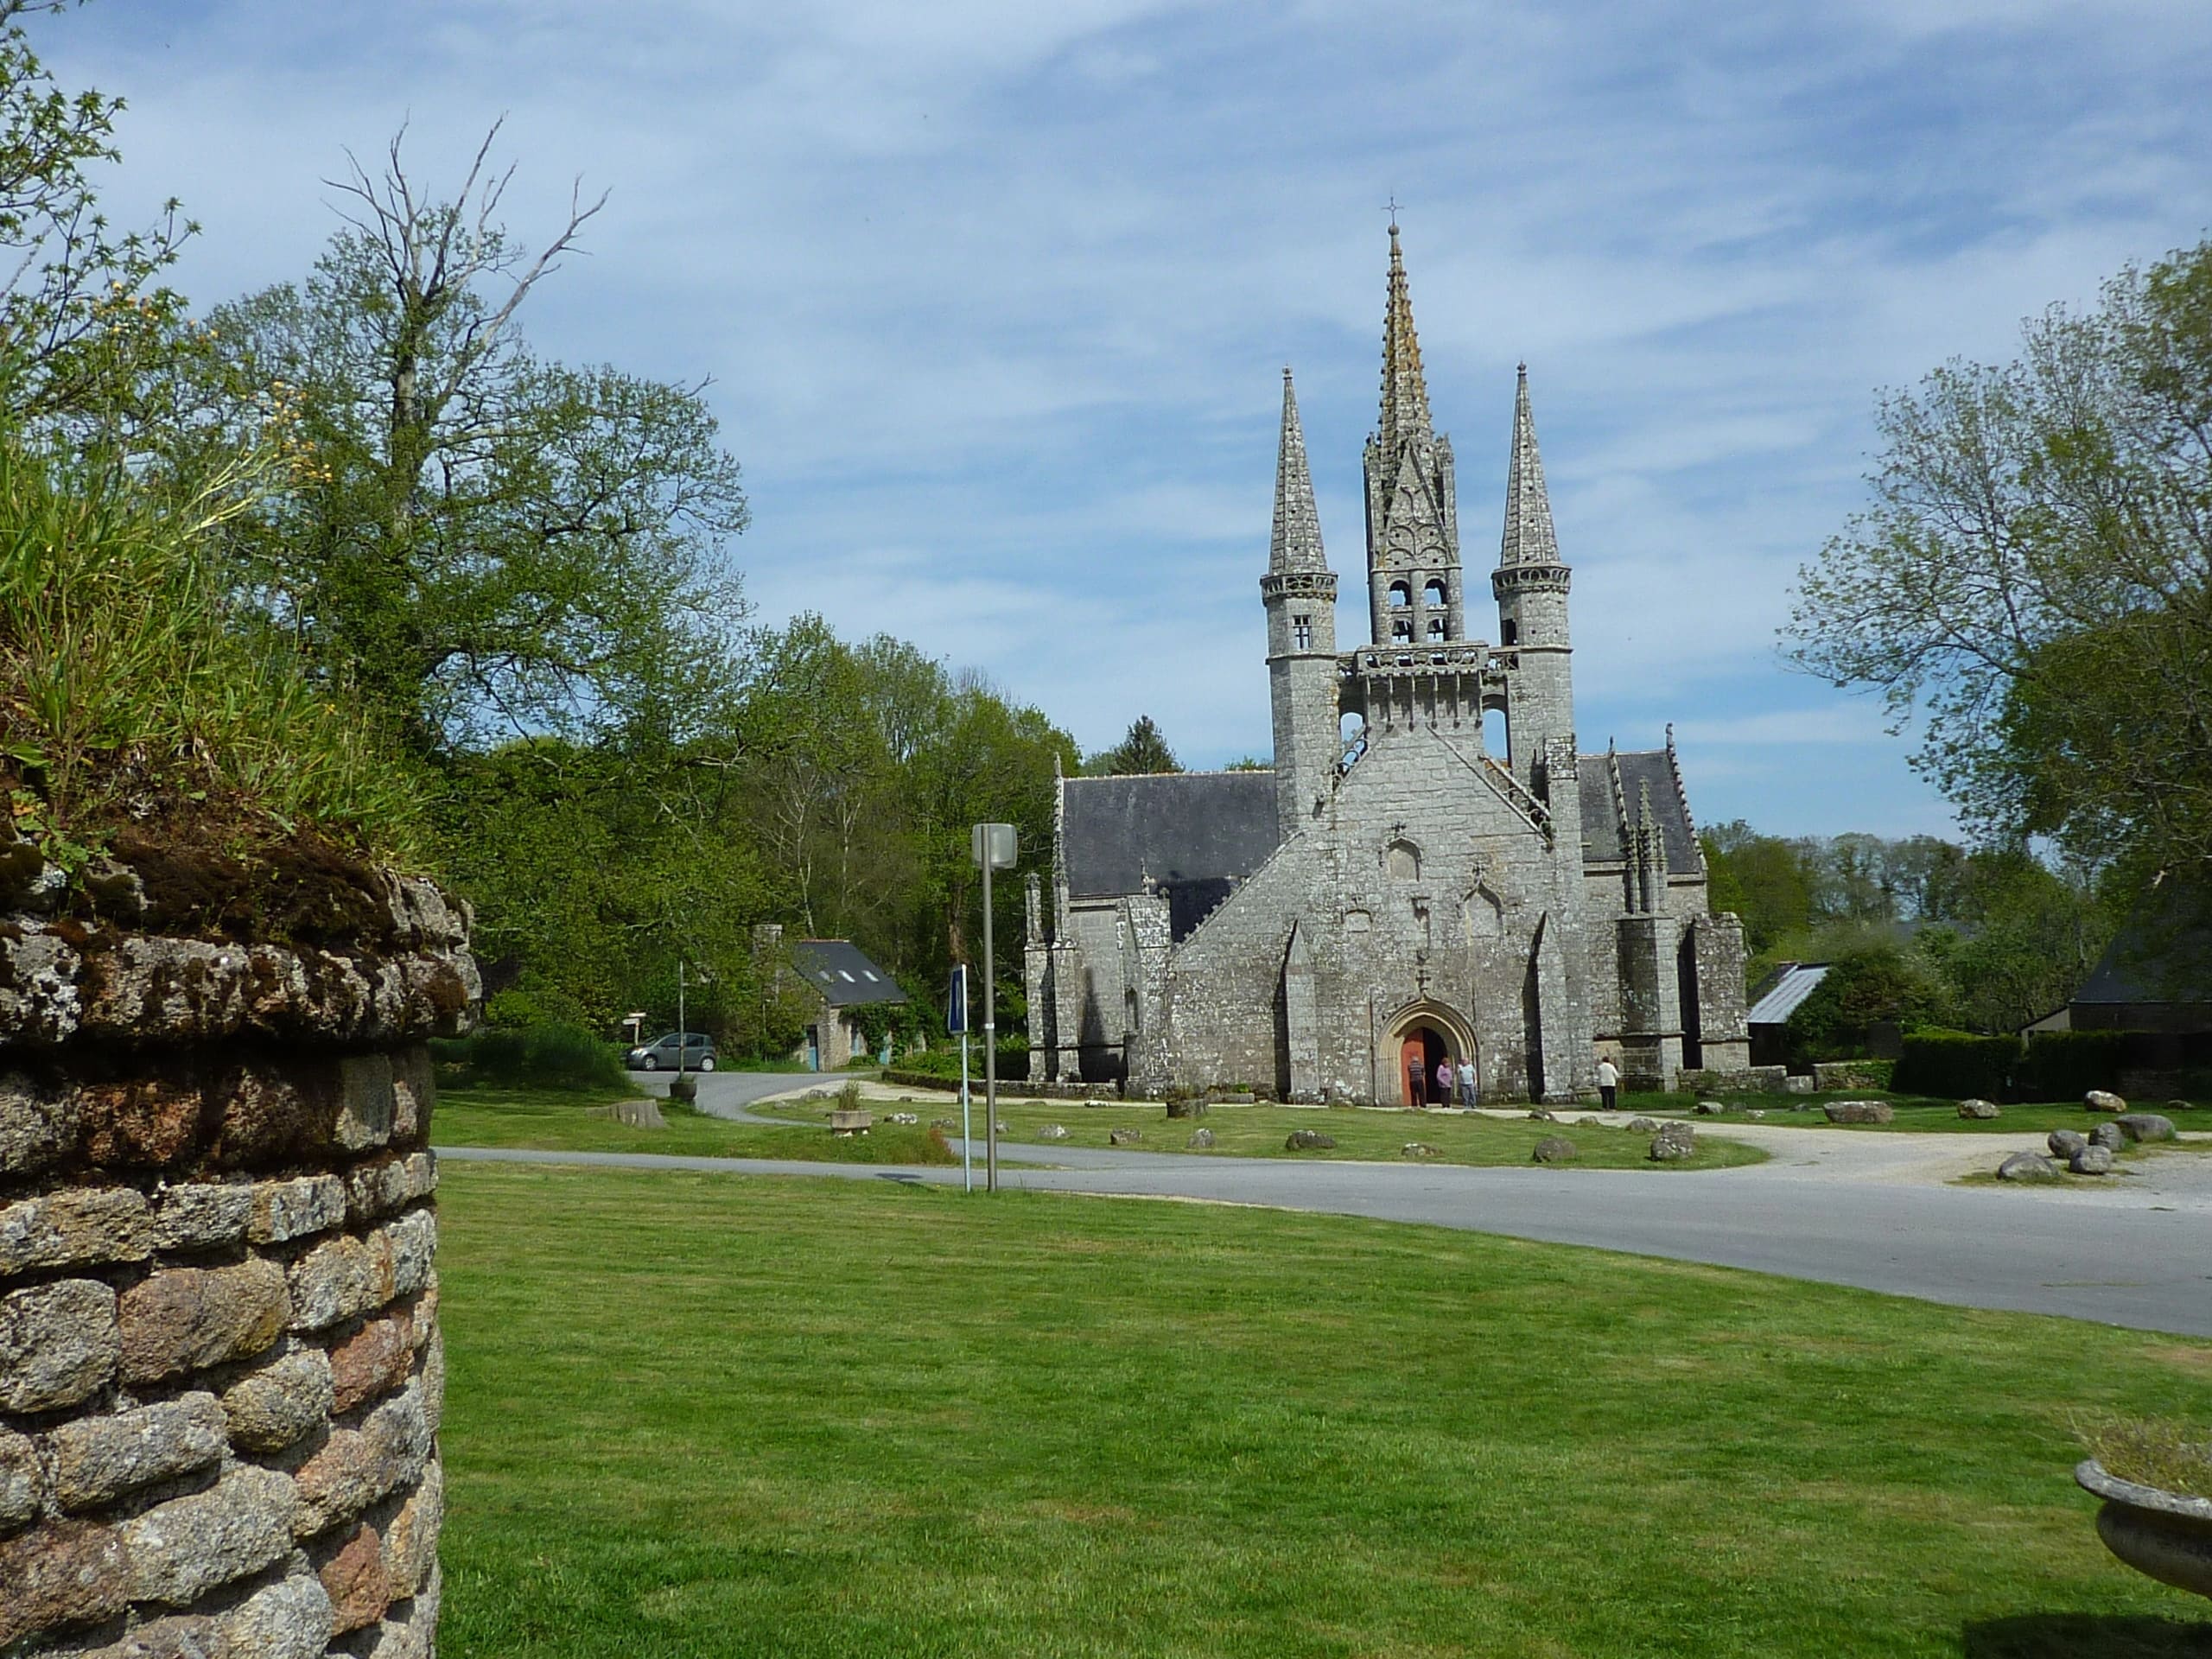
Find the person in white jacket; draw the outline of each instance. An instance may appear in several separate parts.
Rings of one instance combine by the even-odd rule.
[[[1603,1109],[1609,1111],[1617,1110],[1617,1093],[1620,1073],[1610,1059],[1601,1058],[1597,1066],[1597,1074]]]

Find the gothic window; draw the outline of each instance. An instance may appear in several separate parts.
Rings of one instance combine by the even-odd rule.
[[[1478,885],[1463,896],[1463,912],[1467,938],[1471,944],[1481,940],[1498,938],[1502,934],[1502,906],[1498,899],[1485,887]]]
[[[1414,899],[1413,906],[1415,930],[1420,949],[1427,950],[1432,948],[1433,943],[1429,906],[1422,901]]]
[[[1494,757],[1505,758],[1510,754],[1510,739],[1507,712],[1502,708],[1493,705],[1484,709],[1482,717],[1483,747]]]
[[[1417,844],[1401,837],[1390,842],[1385,852],[1385,865],[1389,875],[1395,879],[1418,880],[1421,873],[1421,854]]]
[[[1444,586],[1440,579],[1432,579],[1426,583],[1423,592],[1423,606],[1432,608],[1442,608],[1446,603],[1446,594]]]
[[[1388,593],[1388,604],[1392,609],[1408,607],[1411,602],[1411,592],[1409,584],[1402,581],[1391,582]]]
[[[1344,912],[1344,923],[1346,932],[1363,933],[1370,931],[1371,922],[1370,913],[1365,910],[1354,908]]]
[[[1439,616],[1430,616],[1427,624],[1427,638],[1429,642],[1442,642],[1446,638],[1445,620]]]
[[[1411,623],[1403,618],[1393,621],[1391,627],[1391,637],[1394,643],[1410,643],[1412,639]]]
[[[1313,642],[1311,617],[1305,615],[1299,615],[1293,618],[1294,647],[1300,650],[1310,649]]]

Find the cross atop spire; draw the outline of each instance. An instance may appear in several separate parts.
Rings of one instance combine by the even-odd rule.
[[[1381,394],[1380,434],[1382,454],[1393,466],[1402,441],[1430,434],[1430,411],[1394,211],[1389,229],[1390,245]]]
[[[1530,406],[1525,362],[1519,366],[1500,565],[1530,564],[1556,565],[1560,562]]]
[[[1290,367],[1283,369],[1283,399],[1269,569],[1274,572],[1326,570],[1316,505]]]

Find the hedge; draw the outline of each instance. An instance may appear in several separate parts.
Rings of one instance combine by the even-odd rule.
[[[1903,1037],[1900,1056],[1891,1075],[1891,1086],[1898,1092],[1961,1099],[1974,1097],[1998,1100],[2011,1097],[2012,1074],[2020,1052],[2020,1040],[2013,1035],[1982,1036],[1956,1031],[1923,1030]]]
[[[2117,1090],[2128,1033],[2116,1031],[2088,1030],[2041,1033],[2032,1037],[2014,1071],[2014,1084],[2018,1098],[2045,1101],[2078,1100],[2091,1090]]]
[[[518,1029],[484,1029],[463,1039],[433,1040],[429,1049],[441,1069],[452,1073],[446,1080],[462,1084],[590,1089],[625,1086],[628,1079],[617,1048],[578,1026],[548,1020]]]

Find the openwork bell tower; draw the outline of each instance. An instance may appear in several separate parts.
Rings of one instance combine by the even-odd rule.
[[[1563,741],[1571,747],[1574,727],[1568,607],[1571,571],[1560,555],[1529,402],[1526,365],[1519,369],[1500,558],[1491,580],[1500,616],[1500,650],[1516,659],[1506,712],[1514,768],[1527,780],[1550,741]]]
[[[1396,224],[1391,226],[1379,427],[1369,440],[1364,453],[1371,637],[1376,646],[1457,643],[1465,638],[1453,464],[1449,439],[1433,431]]]

